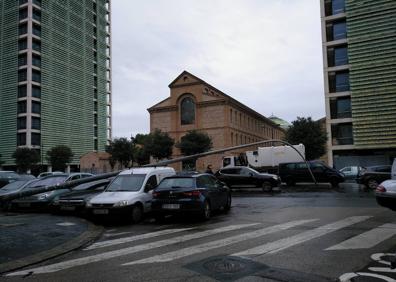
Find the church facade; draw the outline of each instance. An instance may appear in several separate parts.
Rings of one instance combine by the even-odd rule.
[[[160,129],[161,131],[166,132],[177,142],[190,130],[196,130],[207,133],[212,140],[213,146],[212,150],[220,149],[264,140],[275,139],[283,139],[285,131],[271,120],[222,92],[201,79],[184,70],[169,86],[171,92],[169,97],[148,109],[150,116],[150,130]],[[237,155],[243,151],[256,149],[255,147],[236,151],[232,151],[221,154],[213,155],[198,159],[196,163],[196,170],[200,171],[204,171],[207,165],[212,164],[214,171],[221,167],[223,155]],[[180,151],[174,146],[172,158],[181,157]],[[181,163],[171,165],[178,171],[183,169]]]

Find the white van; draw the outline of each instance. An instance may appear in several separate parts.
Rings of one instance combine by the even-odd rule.
[[[138,222],[142,219],[143,214],[151,211],[152,191],[164,177],[175,175],[175,169],[168,167],[146,167],[144,168],[135,168],[123,171],[109,184],[105,191],[94,197],[89,201],[88,201],[86,206],[89,213],[95,215],[128,215],[134,222]]]

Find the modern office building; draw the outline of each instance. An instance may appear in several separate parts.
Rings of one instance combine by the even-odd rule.
[[[396,155],[396,0],[321,0],[321,12],[326,110],[326,125],[328,136],[329,165],[334,165],[338,168],[348,165],[366,165],[389,164]]]
[[[71,165],[77,166],[81,155],[94,151],[104,151],[106,143],[111,137],[111,103],[110,0],[70,0],[66,1],[46,0],[0,0],[0,152],[5,168],[15,164],[11,154],[19,147],[27,147],[39,150],[42,164],[47,164],[46,152],[53,147],[59,145],[68,145],[75,155]]]

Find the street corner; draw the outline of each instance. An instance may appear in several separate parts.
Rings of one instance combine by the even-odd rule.
[[[7,213],[0,213],[0,274],[25,267],[66,253],[79,248],[93,241],[101,235],[103,231],[103,227],[97,226],[83,219],[74,217],[59,216],[44,214],[29,214]]]

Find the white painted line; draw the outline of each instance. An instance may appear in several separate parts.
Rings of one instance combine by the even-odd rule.
[[[129,234],[135,233],[133,232],[121,232],[119,233],[107,233],[102,236],[107,237],[112,237],[124,235]]]
[[[311,219],[309,220],[304,220],[292,221],[287,223],[276,225],[261,229],[255,231],[217,240],[206,243],[201,244],[191,247],[184,248],[173,252],[170,252],[144,259],[130,262],[122,265],[130,265],[148,263],[162,262],[166,262],[174,260],[195,254],[204,252],[213,249],[222,247],[255,238],[269,234],[288,229],[293,227],[311,222],[318,219]]]
[[[179,243],[212,235],[240,229],[253,226],[260,223],[249,224],[233,225],[204,231],[163,240],[135,246],[127,248],[116,250],[71,260],[66,261],[49,265],[21,271],[13,272],[6,275],[7,276],[14,276],[25,275],[31,273],[33,274],[48,273],[59,271],[77,266],[80,266],[95,262],[101,261],[113,258],[135,253],[165,246]]]
[[[234,254],[232,255],[236,256],[259,255],[272,254],[288,248],[293,246],[325,235],[335,231],[365,220],[372,216],[356,216],[354,217],[350,217],[343,220],[339,221],[319,227],[309,231],[303,232],[299,234],[289,237],[272,242],[256,247]]]
[[[70,222],[61,222],[63,223],[58,223],[55,225],[61,226],[65,226],[65,227],[69,226],[73,226],[77,224]]]
[[[385,224],[377,228],[373,229],[342,242],[341,243],[328,248],[325,250],[337,250],[360,249],[366,249],[371,248],[380,243],[396,235],[396,224]]]
[[[370,267],[368,268],[370,271],[377,272],[381,272],[392,273],[396,273],[396,269],[392,269],[389,267]]]
[[[166,235],[179,232],[185,231],[193,229],[194,228],[183,228],[179,229],[171,229],[154,232],[143,234],[136,235],[134,236],[115,239],[114,239],[103,241],[98,242],[91,245],[84,249],[85,250],[89,250],[106,247],[135,241],[140,240],[147,239],[159,236]]]

